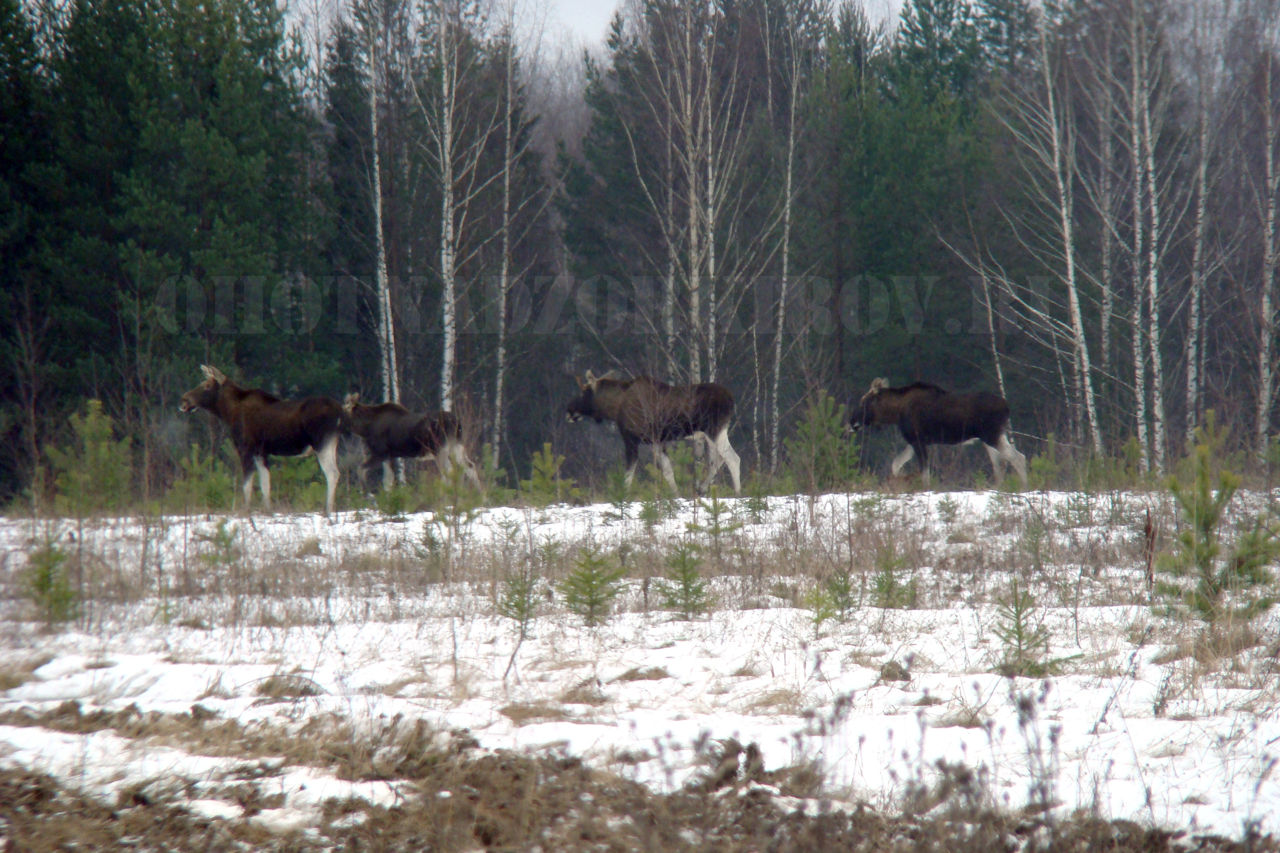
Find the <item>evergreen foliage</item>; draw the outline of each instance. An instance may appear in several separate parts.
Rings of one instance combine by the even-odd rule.
[[[586,627],[597,627],[606,619],[615,600],[620,591],[620,583],[625,574],[625,569],[614,565],[612,559],[594,546],[586,546],[580,550],[574,561],[574,569],[559,583],[559,591],[568,610],[583,619]]]
[[[823,622],[833,619],[845,623],[857,606],[857,590],[851,572],[846,569],[835,571],[807,594],[805,604],[813,612],[811,617],[816,629],[820,629]]]
[[[230,509],[235,495],[235,479],[229,467],[217,456],[205,453],[199,445],[192,444],[188,453],[179,463],[180,472],[165,500],[168,507],[178,511],[209,511]]]
[[[533,456],[530,479],[521,481],[521,492],[523,497],[535,506],[545,506],[554,503],[576,500],[581,494],[573,479],[562,477],[560,473],[565,461],[565,456],[554,453],[550,442],[545,442],[539,452]]]
[[[833,441],[826,461],[812,455],[838,407],[878,375],[960,389],[995,388],[997,369],[1020,431],[1057,438],[1058,449],[1035,473],[1044,482],[1076,469],[1145,477],[1149,457],[1190,442],[1210,386],[1240,407],[1231,422],[1252,421],[1251,449],[1263,454],[1275,407],[1259,397],[1267,361],[1223,329],[1273,343],[1276,264],[1265,215],[1268,120],[1280,113],[1280,87],[1262,85],[1276,61],[1267,9],[1255,4],[1192,4],[1223,16],[1214,26],[1194,27],[1158,3],[905,0],[899,21],[878,22],[860,5],[788,1],[699,5],[640,0],[618,17],[602,56],[583,60],[584,92],[563,94],[530,68],[510,34],[470,2],[458,8],[457,148],[475,167],[453,177],[466,208],[442,222],[443,164],[425,141],[440,123],[438,9],[356,4],[335,22],[320,55],[307,55],[274,0],[75,0],[57,5],[0,0],[0,434],[0,499],[39,493],[49,447],[64,443],[66,418],[96,398],[132,451],[131,498],[193,489],[193,443],[211,457],[221,435],[198,418],[176,419],[174,402],[209,361],[283,396],[382,392],[375,332],[375,247],[383,237],[404,402],[422,410],[439,402],[442,237],[456,229],[458,401],[512,469],[541,451],[567,392],[564,374],[604,363],[674,382],[717,380],[736,394],[735,438],[750,471],[767,459],[809,491],[847,485],[853,445]],[[1129,163],[1128,32],[1144,32],[1152,127],[1160,128],[1141,170]],[[1167,362],[1164,447],[1136,445],[1134,374],[1144,349]],[[1093,355],[1100,435],[1124,467],[1089,460],[1069,329],[1076,320]],[[1051,208],[1049,167],[1018,135],[1029,130],[1058,132],[1070,153],[1068,223]],[[1241,298],[1205,310],[1192,328],[1190,283],[1217,276],[1241,284]],[[384,234],[374,235],[372,118],[378,118]],[[585,437],[554,438],[572,476],[585,483]],[[1194,144],[1201,109],[1207,127],[1235,127],[1239,144]],[[1081,316],[1072,321],[1064,293],[1068,256],[1082,288]],[[1160,212],[1154,255],[1125,244],[1142,223],[1154,227]],[[498,325],[504,327],[504,412],[495,412]],[[1145,288],[1127,259],[1136,252],[1157,265]],[[1150,191],[1133,183],[1153,163],[1155,195],[1136,207]],[[1075,229],[1071,252],[1054,249],[1064,224]],[[775,420],[790,460],[770,444]],[[1056,119],[1035,121],[1052,93]],[[788,302],[784,326],[776,328],[784,284]],[[1209,185],[1194,184],[1202,156]]]
[[[1041,677],[1052,674],[1057,670],[1060,662],[1047,660],[1050,637],[1047,629],[1037,614],[1034,597],[1024,589],[1020,589],[1015,577],[1008,595],[1000,600],[993,631],[1003,644],[1003,658],[997,668],[1001,674],[1012,677]]]
[[[499,615],[514,622],[521,639],[528,637],[529,626],[537,613],[542,581],[534,569],[533,561],[528,561],[523,569],[504,578],[496,608]]]
[[[787,456],[792,475],[810,494],[848,486],[857,476],[859,457],[858,442],[845,434],[848,416],[845,408],[826,392],[819,392],[809,402],[791,437],[786,440]]]
[[[73,620],[79,613],[79,598],[69,576],[68,567],[69,555],[50,540],[30,553],[24,575],[24,583],[27,594],[36,605],[46,625]]]
[[[55,504],[58,511],[80,518],[99,512],[118,509],[128,504],[131,492],[132,464],[129,438],[116,439],[113,419],[104,413],[100,400],[88,400],[82,413],[71,415],[70,422],[74,440],[67,448],[50,447],[48,453],[57,494]]]
[[[1168,486],[1187,526],[1178,533],[1171,552],[1158,561],[1163,577],[1156,585],[1156,593],[1213,625],[1245,623],[1271,608],[1275,599],[1269,588],[1274,578],[1269,568],[1280,556],[1280,526],[1271,514],[1253,519],[1232,545],[1224,542],[1225,516],[1241,482],[1238,476],[1214,463],[1225,442],[1226,433],[1215,427],[1212,416],[1206,426],[1199,429],[1190,462],[1192,481],[1186,484],[1174,476]]]
[[[701,560],[698,545],[688,542],[682,542],[675,545],[666,560],[668,568],[665,579],[658,582],[663,607],[676,612],[685,620],[690,620],[707,612],[713,603],[713,598],[700,572]]]

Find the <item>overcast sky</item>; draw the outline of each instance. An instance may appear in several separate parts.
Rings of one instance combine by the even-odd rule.
[[[602,44],[612,15],[619,4],[618,0],[550,0],[549,29],[552,36],[564,31],[569,32],[586,44],[594,46]],[[887,18],[896,13],[901,4],[901,0],[863,0],[872,18]]]

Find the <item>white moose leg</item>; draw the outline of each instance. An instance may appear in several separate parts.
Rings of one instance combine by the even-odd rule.
[[[1027,485],[1027,469],[1025,456],[1019,452],[1009,439],[1007,433],[1002,433],[998,449],[1000,456],[1012,465],[1022,481],[1023,485]]]
[[[324,443],[317,454],[319,463],[326,480],[326,516],[332,515],[334,508],[335,495],[340,476],[340,472],[337,462],[337,453],[338,435],[334,432]]]
[[[451,442],[448,448],[448,453],[453,460],[463,471],[464,475],[472,487],[478,491],[482,491],[481,482],[475,464],[469,459],[464,445],[459,442]]]
[[[984,448],[988,456],[993,469],[993,474],[995,483],[998,487],[1003,479],[1004,474],[1002,457],[999,450],[989,445],[983,444]]]
[[[264,509],[269,511],[271,506],[270,491],[271,493],[270,473],[265,461],[265,457],[255,457],[254,461],[258,472],[259,486],[263,496]]]
[[[706,494],[719,470],[725,462],[711,438],[706,433],[698,432],[691,436],[696,439],[696,445],[701,447],[704,443],[707,455],[707,470],[705,475],[698,487],[699,494]]]
[[[915,450],[909,445],[894,458],[891,464],[891,472],[894,477],[898,476],[903,467],[915,456]]]
[[[673,492],[677,492],[677,488],[672,464],[669,458],[665,452],[665,448],[660,444],[655,444],[655,454],[665,480]]]
[[[716,437],[716,449],[728,467],[735,494],[740,494],[741,482],[740,458],[729,442],[726,426]]]
[[[254,475],[254,471],[250,471],[245,474],[243,482],[242,489],[244,504],[243,510],[247,515],[250,510]]]
[[[728,439],[726,426],[716,436],[715,441],[704,435],[709,453],[709,469],[701,491],[706,492],[722,466],[728,467],[735,494],[740,494],[740,459],[738,455],[733,449]]]

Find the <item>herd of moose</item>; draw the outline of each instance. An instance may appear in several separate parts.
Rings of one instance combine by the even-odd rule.
[[[472,486],[481,486],[477,470],[466,451],[460,421],[452,412],[415,413],[396,403],[362,404],[358,394],[349,394],[341,404],[324,395],[284,401],[260,389],[241,387],[211,365],[201,367],[205,380],[181,397],[180,412],[205,409],[227,425],[241,464],[245,511],[251,502],[253,473],[257,472],[264,506],[270,508],[270,456],[316,455],[326,480],[326,514],[332,514],[339,475],[336,446],[343,431],[361,437],[368,451],[362,469],[366,478],[381,467],[385,487],[391,486],[393,459],[433,460],[445,476],[458,466]],[[741,490],[741,461],[729,442],[728,432],[734,409],[732,392],[720,384],[671,385],[645,376],[622,379],[610,372],[598,377],[588,370],[579,383],[579,395],[567,404],[566,416],[573,423],[585,417],[615,423],[624,442],[627,487],[633,482],[641,445],[651,445],[666,482],[675,490],[674,473],[664,445],[685,438],[703,441],[707,450],[708,469],[698,488],[704,492],[722,467],[727,468],[735,493]],[[953,393],[921,381],[902,387],[890,387],[886,379],[876,379],[850,412],[848,430],[896,425],[909,446],[891,462],[894,476],[915,456],[928,482],[928,445],[983,442],[998,483],[1003,477],[1003,463],[1011,464],[1026,484],[1026,460],[1009,439],[1009,407],[1002,397],[988,393]]]

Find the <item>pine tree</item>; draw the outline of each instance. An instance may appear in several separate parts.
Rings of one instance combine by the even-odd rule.
[[[44,426],[38,414],[43,405],[45,378],[49,370],[43,352],[50,344],[45,319],[48,301],[47,277],[40,271],[37,238],[47,214],[48,196],[42,189],[42,177],[51,168],[45,142],[51,134],[48,93],[43,79],[31,21],[19,0],[0,0],[0,365],[0,433],[15,427],[18,439],[0,461],[0,501],[11,499],[19,485],[31,476],[38,462]]]
[[[900,71],[917,76],[931,93],[947,92],[953,95],[965,95],[969,93],[980,69],[980,47],[973,6],[966,0],[907,0],[902,9],[898,48]]]

